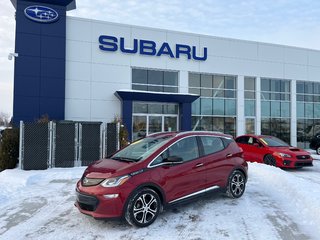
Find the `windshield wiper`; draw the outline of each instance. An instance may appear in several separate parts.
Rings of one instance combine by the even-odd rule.
[[[110,159],[116,160],[128,162],[136,162],[141,159],[139,158],[137,159],[125,157],[113,157]]]

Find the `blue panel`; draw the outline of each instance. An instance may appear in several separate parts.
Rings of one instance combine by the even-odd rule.
[[[47,78],[44,77],[55,78],[65,79],[65,60],[63,59],[45,58],[41,58],[41,76],[43,80]],[[41,81],[44,82],[46,81]]]
[[[40,88],[40,77],[34,77],[20,76],[16,76],[15,79],[16,85],[15,83],[14,91],[14,95],[17,96],[30,96],[37,97],[39,96]]]
[[[63,78],[52,78],[46,77],[44,82],[41,84],[40,95],[41,97],[45,97],[62,98],[64,99],[65,95],[65,84],[63,80]]]
[[[12,0],[13,3],[16,8],[16,51],[19,55],[15,60],[14,95],[14,107],[13,112],[14,118],[14,122],[17,123],[21,120],[30,121],[40,118],[42,114],[47,114],[53,119],[60,120],[64,120],[65,102],[65,66],[66,44],[66,5],[76,2],[74,1],[24,1],[20,0],[16,1]],[[51,23],[43,23],[37,22],[26,17],[24,13],[25,8],[33,5],[40,5],[49,7],[58,12],[60,18],[56,21]],[[26,96],[35,96],[32,98],[26,98]]]
[[[164,93],[160,93],[133,91],[116,91],[116,96],[123,100],[145,101],[165,102],[169,102],[182,103],[187,102],[191,103],[198,98],[200,97],[196,95],[186,94],[174,94],[172,93],[168,94]]]
[[[129,137],[128,135],[129,140],[133,139],[132,138],[132,106],[132,101],[128,100],[129,101],[122,101],[122,117],[123,123],[126,128],[128,132]]]
[[[19,33],[19,36],[24,40],[22,41],[17,42],[15,50],[19,54],[20,58],[22,56],[31,56],[40,57],[41,53],[41,42],[39,36],[40,35],[21,33]],[[24,46],[28,46],[27,48]]]
[[[18,56],[20,57],[15,58],[15,75],[18,76],[35,76],[39,77],[40,75],[40,58],[36,57]],[[18,85],[19,83],[20,82],[15,82],[15,88],[17,83]]]
[[[60,109],[64,108],[65,100],[60,98],[52,98],[46,97],[44,98],[40,98],[40,108],[39,113],[40,117],[43,115],[47,114],[51,120],[59,120],[64,119],[64,112],[61,112]]]
[[[17,123],[21,120],[32,120],[38,119],[39,113],[39,106],[38,101],[39,103],[39,98],[37,97],[28,97],[20,96],[17,98],[15,98],[14,105],[14,109],[16,109],[16,111],[14,116],[16,119],[20,119],[17,121],[14,122]]]
[[[183,103],[181,104],[180,105],[180,120],[181,128],[179,128],[183,131],[187,131],[191,130],[192,123],[191,120],[191,108],[192,104],[190,103]]]
[[[65,59],[65,46],[66,39],[61,37],[42,36],[41,39],[41,51],[42,57],[51,58],[56,58]],[[58,50],[55,46],[59,46]],[[64,47],[64,48],[61,49],[61,47]]]

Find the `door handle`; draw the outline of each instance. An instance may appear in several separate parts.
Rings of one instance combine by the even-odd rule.
[[[230,153],[226,155],[226,158],[228,158],[232,157],[232,154]]]
[[[198,165],[197,163],[195,167],[197,168],[200,167],[204,165],[204,163],[198,163]]]

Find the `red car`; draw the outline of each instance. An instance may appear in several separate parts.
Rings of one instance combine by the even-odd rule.
[[[289,146],[288,144],[277,138],[272,136],[243,135],[236,138],[237,144],[243,149],[244,153],[244,157],[245,161],[263,163],[282,168],[299,168],[309,166],[313,166],[313,160],[309,152],[298,148]]]
[[[231,198],[240,198],[244,192],[247,179],[247,164],[242,157],[242,152],[231,136],[209,132],[189,132],[173,133],[155,133],[133,143],[127,147],[114,154],[111,158],[99,160],[88,166],[76,187],[77,196],[76,207],[83,213],[96,218],[111,218],[124,217],[129,224],[144,227],[152,224],[163,208],[192,198],[214,190],[222,190]]]

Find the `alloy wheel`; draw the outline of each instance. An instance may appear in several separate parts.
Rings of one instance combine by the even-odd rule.
[[[135,201],[133,208],[133,215],[136,221],[142,224],[148,224],[156,215],[158,210],[158,206],[157,199],[151,194],[147,193],[142,195]]]

